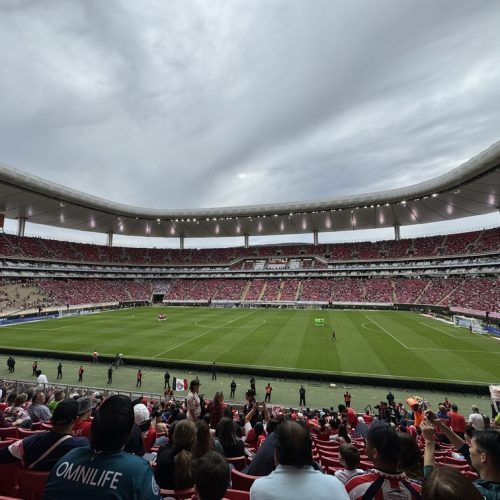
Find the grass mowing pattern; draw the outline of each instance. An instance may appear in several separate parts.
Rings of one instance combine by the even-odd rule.
[[[457,328],[439,321],[409,312],[377,311],[339,311],[256,309],[163,308],[138,308],[83,316],[21,324],[0,328],[0,345],[89,354],[95,349],[101,354],[114,355],[120,351],[126,357],[165,359],[247,366],[284,368],[295,371],[317,371],[470,382],[499,382],[500,343],[493,339],[472,334],[467,329]],[[325,319],[325,327],[314,327],[315,317]],[[157,314],[167,312],[167,321],[157,322]],[[332,327],[336,330],[337,342],[331,340]]]

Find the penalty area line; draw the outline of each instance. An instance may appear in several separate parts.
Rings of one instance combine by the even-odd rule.
[[[406,349],[409,349],[409,347],[395,337],[389,332],[376,322],[372,319],[366,315],[365,316],[365,317],[393,339]]]

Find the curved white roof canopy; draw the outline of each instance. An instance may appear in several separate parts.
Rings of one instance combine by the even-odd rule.
[[[25,218],[30,222],[69,229],[134,236],[198,238],[202,237],[255,236],[369,229],[422,224],[490,213],[500,207],[500,140],[486,150],[462,165],[439,177],[408,187],[347,197],[291,203],[198,209],[149,209],[116,203],[65,187],[0,163],[0,213],[11,219]]]

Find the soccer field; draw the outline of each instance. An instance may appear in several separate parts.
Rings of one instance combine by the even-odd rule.
[[[294,371],[336,373],[402,377],[415,379],[481,383],[496,383],[500,377],[500,343],[492,338],[471,334],[467,329],[457,328],[440,321],[410,312],[377,311],[245,309],[181,308],[138,308],[118,311],[14,325],[0,328],[0,346],[40,349],[48,353],[54,351],[90,354],[95,349],[102,355],[113,356],[120,351],[126,357],[211,363],[241,367],[272,367]],[[314,318],[325,318],[325,327],[314,326]],[[157,322],[157,314],[167,312],[167,321]],[[335,329],[337,340],[332,341],[332,329]]]

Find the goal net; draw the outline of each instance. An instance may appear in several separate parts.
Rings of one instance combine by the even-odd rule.
[[[457,315],[453,315],[453,323],[455,327],[461,327],[469,329],[474,333],[483,334],[488,333],[483,327],[483,322],[476,318],[469,317]]]

